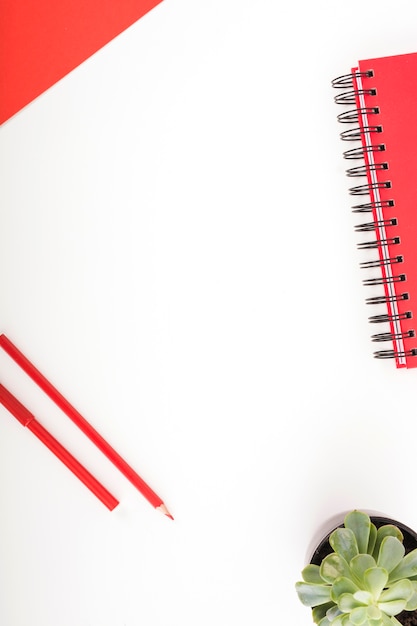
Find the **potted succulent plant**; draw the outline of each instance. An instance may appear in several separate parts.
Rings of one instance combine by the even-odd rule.
[[[417,535],[405,526],[395,523],[388,523],[386,518],[371,517],[362,511],[352,511],[344,518],[344,525],[337,528],[323,540],[316,550],[311,562],[302,571],[302,581],[296,583],[296,590],[302,603],[312,609],[313,621],[321,626],[408,626],[417,624]]]

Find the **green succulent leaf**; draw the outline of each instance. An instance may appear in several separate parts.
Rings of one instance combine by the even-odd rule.
[[[377,529],[375,525],[371,522],[370,528],[370,532],[368,544],[367,551],[368,554],[373,555],[373,552],[375,547],[377,536]]]
[[[403,536],[401,532],[397,527],[393,525],[388,524],[380,527],[377,531],[377,536],[375,545],[372,554],[377,561],[378,559],[380,547],[382,542],[385,537],[390,536],[397,538],[401,543],[403,540]]]
[[[402,626],[395,617],[391,616],[389,616],[385,613],[381,613],[381,620],[380,622],[381,626]]]
[[[320,621],[319,623],[318,621],[318,626],[330,626],[331,624],[331,623],[325,615]]]
[[[409,578],[417,575],[417,548],[406,555],[397,566],[390,572],[389,581],[391,583],[404,578]]]
[[[334,551],[344,558],[348,562],[359,553],[356,537],[353,531],[348,528],[338,528],[330,535],[329,540],[330,544]]]
[[[415,611],[417,608],[417,594],[413,594],[413,596],[408,600],[406,605],[405,608],[408,611]]]
[[[333,583],[337,578],[342,577],[351,577],[351,572],[348,564],[343,557],[335,553],[331,553],[323,559],[320,568],[320,575],[325,581],[329,583]]]
[[[323,584],[323,580],[320,575],[320,568],[318,565],[308,564],[302,571],[302,576],[304,581],[307,582],[317,584]]]
[[[377,562],[377,566],[384,568],[389,572],[395,569],[399,564],[404,556],[405,552],[404,546],[399,539],[393,536],[385,536],[381,542]]]
[[[312,609],[312,613],[313,621],[317,624],[323,619],[332,608],[336,608],[337,610],[337,607],[334,602],[329,602],[324,604],[316,606]]]
[[[356,626],[360,626],[365,623],[368,618],[367,609],[367,607],[360,607],[353,609],[350,614],[350,621]]]
[[[358,589],[357,585],[349,578],[344,577],[340,577],[334,581],[332,587],[331,596],[333,601],[337,603],[338,599],[341,595],[345,593],[349,593],[354,594]]]
[[[380,602],[378,605],[381,610],[385,613],[390,616],[396,615],[405,609],[406,604],[406,600],[394,600],[391,602]]]
[[[351,624],[349,618],[349,614],[343,613],[337,616],[332,622],[331,620],[331,626],[351,626]]]
[[[356,538],[358,549],[360,553],[367,553],[370,534],[371,522],[368,515],[360,511],[353,511],[346,516],[344,522],[345,528],[352,530]]]
[[[380,602],[388,602],[398,600],[403,600],[406,602],[413,596],[414,590],[413,583],[407,579],[404,579],[397,582],[381,593],[380,598]]]
[[[382,615],[380,608],[374,605],[372,605],[367,607],[367,614],[369,619],[373,621],[378,620],[380,620]]]
[[[330,622],[333,622],[336,617],[342,613],[337,605],[335,605],[329,609],[326,614]]]
[[[379,600],[378,599],[388,580],[388,571],[382,568],[377,567],[371,568],[365,571],[363,578],[366,589],[370,592],[375,600]]]
[[[411,596],[408,600],[406,607],[406,610],[411,611],[413,611],[417,609],[417,582],[411,582],[412,586],[413,592]]]
[[[361,587],[364,583],[364,574],[366,570],[376,567],[376,563],[371,555],[363,554],[359,554],[350,561],[349,565],[352,573],[355,578],[360,581]]]
[[[354,597],[360,604],[365,605],[370,605],[373,603],[374,599],[372,593],[368,591],[364,590],[360,590],[354,593]]]
[[[340,596],[338,602],[338,606],[342,612],[346,613],[350,613],[353,609],[366,606],[366,603],[363,602],[356,598],[356,594],[345,593]]]
[[[296,585],[296,590],[300,600],[305,606],[311,607],[327,603],[331,601],[331,587],[327,585],[320,585],[304,582],[298,582]]]

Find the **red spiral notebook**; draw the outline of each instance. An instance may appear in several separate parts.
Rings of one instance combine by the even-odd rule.
[[[417,368],[417,125],[417,53],[408,54],[360,61],[350,74],[338,77],[332,83],[334,88],[341,89],[334,99],[346,108],[337,117],[346,129],[340,134],[349,149],[344,152],[344,157],[352,166],[346,171],[349,178],[364,177],[348,190],[356,201],[352,208],[354,213],[361,215],[362,221],[355,229],[365,239],[358,244],[364,255],[364,260],[361,264],[368,276],[363,283],[375,292],[367,297],[367,303],[376,310],[369,320],[379,331],[371,337],[381,348],[373,354],[378,358],[394,358],[398,368]]]

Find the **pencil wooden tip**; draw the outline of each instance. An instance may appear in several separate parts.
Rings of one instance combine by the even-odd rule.
[[[155,508],[172,520],[174,520],[173,516],[171,514],[168,510],[164,503],[159,506]]]

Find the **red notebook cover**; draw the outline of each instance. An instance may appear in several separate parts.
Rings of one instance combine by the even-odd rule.
[[[0,5],[0,125],[79,65],[163,0],[1,0]]]
[[[341,76],[333,81],[334,88],[352,88],[338,94],[334,100],[347,108],[337,118],[347,127],[341,134],[342,139],[352,143],[343,155],[353,165],[346,171],[349,177],[363,177],[349,192],[357,200],[352,210],[363,218],[356,228],[364,239],[359,246],[367,256],[361,265],[370,274],[378,268],[377,277],[365,278],[364,283],[375,292],[366,301],[377,310],[369,319],[377,327],[381,325],[381,331],[374,334],[371,338],[382,347],[374,353],[377,358],[394,358],[398,368],[417,366],[417,151],[417,53],[360,61],[350,75]]]

